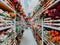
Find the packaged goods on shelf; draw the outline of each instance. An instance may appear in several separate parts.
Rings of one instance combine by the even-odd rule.
[[[33,24],[31,24],[35,26],[32,26],[33,32],[33,34],[38,44],[38,45],[42,45],[42,33],[41,26],[35,23],[35,25]]]
[[[12,0],[0,0],[0,45],[13,45],[14,40],[13,42],[14,38],[15,40],[15,19],[16,13],[14,9],[15,9],[15,5],[10,1]]]
[[[60,38],[59,40],[60,36],[60,12],[59,14],[60,10],[59,12],[60,8],[57,7],[60,7],[60,5],[57,5],[57,6],[48,10],[46,14],[46,12],[44,13],[45,15],[43,23],[43,27],[47,29],[44,29],[44,39],[46,43],[46,40],[48,44],[55,45],[60,45]]]
[[[42,30],[43,34],[43,42],[47,44],[45,45],[60,45],[59,41],[60,39],[59,40],[60,36],[58,36],[60,32],[60,10],[59,12],[60,8],[60,2],[59,4],[60,1],[58,0],[57,1],[53,0],[48,0],[50,1],[47,1],[46,5],[45,5],[35,14],[38,15],[40,14],[40,24],[42,27],[43,32]],[[36,20],[33,22],[36,24],[39,22]],[[34,18],[35,20],[37,16],[35,16]],[[51,32],[55,32],[53,33],[51,35]],[[46,9],[41,9],[44,8]],[[46,28],[48,29],[43,29]],[[53,30],[55,31],[50,31]],[[43,2],[43,1],[42,0],[42,2]],[[48,4],[48,2],[49,2],[49,3]],[[42,20],[42,21],[41,22],[41,20]],[[38,31],[38,33],[39,33],[39,32]],[[59,37],[59,38],[58,39],[58,37]],[[56,39],[56,40],[55,41],[55,39]],[[57,42],[57,40],[58,40],[58,41]]]
[[[11,41],[12,43],[11,39],[13,39],[11,35],[15,34],[13,32],[14,29],[12,27],[14,26],[14,22],[12,17],[11,17],[9,12],[7,11],[3,11],[1,8],[0,11],[1,12],[0,15],[0,44],[3,45],[8,45],[6,44],[10,45],[9,44],[11,45]],[[15,17],[14,15],[13,17]],[[15,38],[15,37],[14,36],[14,38]],[[9,38],[9,39],[8,40],[8,38]],[[8,44],[8,42],[9,42],[9,43]]]
[[[59,9],[60,5],[57,5],[56,8],[49,9],[47,12],[49,13],[43,13],[45,14],[44,19],[44,24],[45,26],[43,27],[47,26],[48,27],[49,26],[53,28],[55,27],[55,29],[58,28],[59,30],[60,26],[60,12],[59,14],[60,10],[59,12],[60,8]]]
[[[13,19],[16,15],[16,14],[12,12],[9,12],[10,15]]]
[[[0,43],[5,41],[6,39],[7,38],[11,35],[12,31],[12,29],[8,28],[10,29],[7,29],[0,31]]]
[[[47,28],[45,32],[44,30],[44,35],[46,35],[46,36],[50,41],[56,45],[58,45],[56,44],[60,45],[60,31],[51,29],[48,31]]]
[[[16,10],[13,9],[13,5],[12,7],[11,4],[6,0],[0,0],[0,7],[5,10],[13,12]]]

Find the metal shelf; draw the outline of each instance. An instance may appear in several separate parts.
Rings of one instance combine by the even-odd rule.
[[[47,41],[47,43],[51,45],[56,45],[51,41],[50,41],[48,37],[44,34],[44,41],[46,43],[45,41]]]
[[[56,1],[48,7],[48,9],[52,7],[60,1],[60,0],[58,0]]]
[[[45,27],[53,29],[58,30],[60,31],[60,27],[56,27],[45,25],[42,26]]]
[[[12,28],[12,26],[7,26],[9,27],[0,27],[0,31],[5,29]]]
[[[49,25],[49,24],[53,26],[53,25],[60,26],[60,23],[51,23],[53,24],[48,23],[44,23],[45,25]]]
[[[60,18],[59,20],[54,20],[44,21],[45,22],[60,22]]]

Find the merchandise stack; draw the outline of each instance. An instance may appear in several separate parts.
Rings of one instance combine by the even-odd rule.
[[[10,0],[0,0],[0,45],[13,45],[14,44],[15,36],[15,17],[16,15],[14,6],[12,6],[13,2],[12,4]],[[10,5],[10,3],[11,3],[11,4]]]
[[[35,24],[40,26],[40,30],[41,30],[40,32],[38,31],[38,33],[40,33],[41,32],[42,36],[39,34],[38,35],[40,35],[40,37],[43,37],[41,38],[42,39],[42,45],[60,45],[60,0],[43,0],[44,1],[40,0],[40,5],[38,7],[36,7],[36,9],[34,10],[32,17],[34,19],[32,21]],[[39,9],[38,7],[40,7]],[[36,13],[34,14],[34,12]],[[37,33],[37,31],[35,31]],[[40,6],[41,5],[41,6]],[[38,11],[37,11],[38,10]],[[35,11],[36,11],[36,12]]]

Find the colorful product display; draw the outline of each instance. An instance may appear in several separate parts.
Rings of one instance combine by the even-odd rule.
[[[32,12],[32,16],[30,16],[26,15],[25,11],[22,5],[23,5],[20,0],[0,0],[0,45],[19,45],[21,41],[23,35],[23,31],[24,33],[25,29],[28,29],[30,27],[32,30],[34,38],[35,38],[38,45],[60,45],[60,0],[39,0],[39,1],[36,6],[35,8],[32,4],[32,8],[33,6],[34,8]],[[27,5],[26,10],[27,8],[28,7],[29,10],[31,8],[29,7],[28,6],[29,5],[30,7],[30,2],[29,4]],[[29,12],[31,11],[26,11]]]

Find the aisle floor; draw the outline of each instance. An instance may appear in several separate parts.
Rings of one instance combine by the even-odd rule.
[[[26,29],[24,32],[20,45],[37,45],[36,41],[35,40],[31,29]]]

